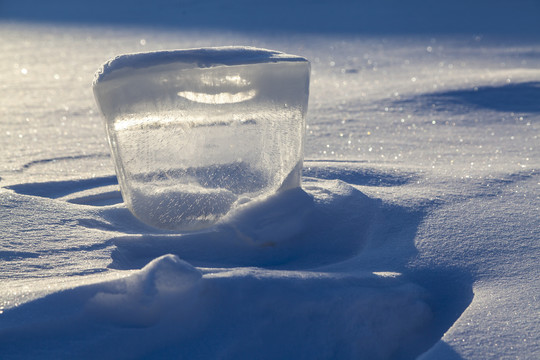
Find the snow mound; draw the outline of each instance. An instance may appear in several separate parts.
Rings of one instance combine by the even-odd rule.
[[[373,169],[354,170],[346,163],[330,166],[310,161],[307,173],[322,178],[305,177],[304,187],[287,190],[270,197],[246,203],[209,230],[183,234],[173,234],[148,227],[135,218],[123,204],[116,203],[120,195],[111,177],[88,180],[10,185],[11,202],[5,204],[47,209],[34,215],[44,223],[52,222],[71,234],[93,233],[94,244],[89,244],[88,237],[72,236],[72,254],[103,253],[93,261],[98,270],[109,266],[111,274],[121,274],[122,278],[111,281],[112,276],[88,282],[40,290],[43,297],[5,310],[0,328],[0,345],[8,356],[21,354],[53,359],[55,348],[88,358],[129,358],[152,357],[247,359],[256,354],[262,358],[353,358],[386,359],[413,358],[436,342],[471,301],[467,290],[442,270],[432,269],[427,277],[420,274],[407,274],[403,266],[415,255],[414,234],[428,204],[402,206],[364,193],[371,186],[358,186],[347,183],[372,184],[377,178],[378,190],[390,187],[395,194],[414,177]],[[41,250],[31,255],[13,254],[22,267],[46,261],[58,264],[52,273],[72,271],[69,263],[62,265],[63,252],[53,251],[59,243],[52,239],[41,242]],[[70,210],[77,221],[46,220],[51,215],[65,210]]]
[[[286,267],[290,269],[311,268],[353,257],[368,243],[367,235],[371,227],[370,222],[379,211],[379,205],[350,185],[339,180],[317,181],[312,182],[308,180],[304,189],[297,188],[282,192],[268,198],[246,204],[231,214],[214,227],[208,230],[180,235],[152,233],[137,235],[120,236],[112,240],[116,247],[112,254],[113,262],[109,267],[121,269],[130,269],[139,268],[155,257],[170,253],[175,254],[197,266],[245,266]],[[105,210],[104,217],[113,223],[124,222],[122,209],[112,208]]]
[[[246,359],[257,353],[260,359],[292,358],[359,358],[384,359],[411,351],[411,335],[429,325],[432,318],[431,310],[425,302],[426,292],[418,286],[405,282],[396,274],[333,274],[316,272],[268,270],[249,268],[197,270],[174,255],[166,255],[152,261],[142,269],[123,279],[64,291],[22,306],[6,314],[0,330],[0,345],[7,356],[15,355],[22,349],[29,355],[51,358],[60,340],[66,353],[85,358],[111,358],[152,357]],[[34,314],[31,326],[9,327],[28,312]],[[311,338],[309,345],[301,340],[305,337]]]
[[[191,290],[200,280],[202,276],[201,272],[186,262],[173,255],[165,255],[152,261],[142,270],[122,281],[116,282],[110,289],[106,288],[98,293],[88,301],[87,308],[93,315],[107,322],[122,326],[149,326],[158,321],[161,316],[166,315],[168,307],[166,302],[173,297],[178,298],[182,294]]]

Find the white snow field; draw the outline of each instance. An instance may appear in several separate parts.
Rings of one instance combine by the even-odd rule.
[[[0,3],[0,359],[430,359],[540,359],[540,121],[540,4],[536,1],[456,1],[444,3],[419,0],[258,2],[239,1],[25,1],[5,0]],[[312,70],[302,186],[254,204],[208,230],[183,234],[155,230],[139,222],[123,204],[101,117],[90,89],[95,71],[109,58],[126,53],[227,45],[255,46],[303,56],[312,62]]]

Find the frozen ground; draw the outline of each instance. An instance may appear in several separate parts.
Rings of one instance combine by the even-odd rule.
[[[74,9],[71,2],[55,1],[43,9],[42,3],[5,1],[0,4],[0,89],[0,358],[82,358],[359,359],[535,359],[540,358],[539,295],[540,161],[540,26],[532,17],[539,7],[535,1],[496,2],[484,13],[485,2],[419,7],[422,1],[395,2],[386,15],[375,2],[330,4],[305,0],[280,13],[280,6],[263,5],[268,15],[258,22],[256,6],[227,1],[211,16],[203,17],[196,2],[167,2],[185,22],[177,23],[166,6],[138,7],[123,13],[119,26],[111,27],[113,10],[123,10],[122,1],[113,2],[107,10],[98,4]],[[187,235],[163,234],[141,224],[123,207],[103,128],[91,91],[92,74],[106,60],[120,53],[214,45],[253,45],[300,55],[312,60],[312,78],[302,191],[292,191],[258,206],[209,231]],[[279,25],[271,20],[275,14],[286,14]],[[403,19],[406,13],[416,14],[412,25]],[[310,16],[299,16],[306,7],[313,9]]]

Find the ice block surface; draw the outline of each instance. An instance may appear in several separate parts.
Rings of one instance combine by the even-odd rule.
[[[246,47],[222,47],[122,55],[106,63],[97,73],[94,83],[95,98],[106,121],[106,128],[124,201],[128,207],[139,219],[155,227],[174,230],[195,230],[210,226],[232,211],[253,199],[257,199],[300,186],[306,113],[309,90],[310,63],[301,57],[268,50]]]
[[[287,61],[292,62],[296,61],[303,62],[307,62],[306,58],[277,51],[251,47],[241,46],[228,46],[224,47],[205,48],[165,51],[161,51],[120,55],[105,63],[97,72],[95,78],[94,83],[104,81],[113,76],[116,71],[127,68],[138,69],[178,62],[188,64],[186,67],[190,66],[204,68],[224,65],[229,66],[262,63],[273,63],[281,61]]]

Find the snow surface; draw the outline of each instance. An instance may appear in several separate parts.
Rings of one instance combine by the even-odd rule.
[[[536,1],[455,2],[417,7],[421,0],[391,1],[388,10],[376,2],[313,2],[305,0],[289,6],[290,13],[264,3],[262,11],[244,1],[225,2],[205,17],[199,10],[213,2],[159,2],[162,6],[142,6],[120,14],[119,26],[111,27],[113,10],[124,9],[124,2],[82,4],[74,9],[73,2],[4,1],[1,6],[0,99],[0,308],[0,358],[122,358],[249,359],[253,358],[404,359],[540,359],[539,299],[540,157],[540,34]],[[122,53],[238,44],[274,49],[306,57],[312,62],[312,79],[302,187],[253,206],[211,230],[189,234],[161,233],[137,221],[122,203],[103,128],[91,91],[92,75],[104,61]],[[176,24],[171,5],[180,19],[194,18],[186,24]],[[369,32],[358,19],[366,19],[376,28]],[[275,14],[282,14],[283,27],[271,21]],[[409,28],[406,13],[416,13]]]

